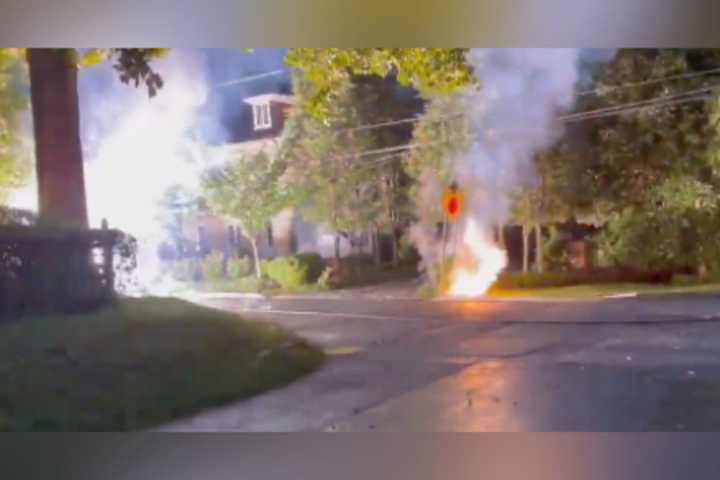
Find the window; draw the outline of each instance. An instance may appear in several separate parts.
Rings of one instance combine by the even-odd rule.
[[[270,112],[270,107],[269,103],[264,103],[262,104],[258,104],[253,106],[254,118],[254,125],[256,130],[261,129],[265,129],[270,128],[272,124]]]

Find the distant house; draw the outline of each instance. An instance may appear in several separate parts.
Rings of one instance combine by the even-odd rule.
[[[276,152],[288,113],[293,104],[293,98],[289,95],[270,93],[244,98],[244,105],[238,107],[252,110],[250,115],[238,115],[239,120],[244,120],[243,125],[235,125],[234,135],[231,140],[217,147],[219,154],[224,158],[237,158],[243,155],[251,155],[263,151],[271,156]],[[334,256],[335,233],[326,228],[303,221],[297,209],[291,208],[279,213],[257,239],[260,258],[269,258],[303,252],[314,252],[326,257]],[[189,250],[202,257],[211,251],[220,251],[227,255],[236,254],[252,256],[251,244],[238,227],[212,214],[199,214],[183,223],[183,235],[191,246]],[[365,238],[355,239],[352,246],[349,240],[343,237],[340,246],[341,253],[344,257],[353,251],[369,253],[371,247],[369,237]]]

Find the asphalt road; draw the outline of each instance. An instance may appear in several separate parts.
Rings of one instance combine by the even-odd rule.
[[[280,298],[267,301],[226,298],[206,299],[203,303],[278,323],[323,346],[330,356],[322,370],[287,387],[241,402],[206,412],[161,428],[173,431],[677,431],[720,431],[720,297],[695,296],[648,299],[631,298],[568,302],[550,301],[421,301],[391,295],[392,290],[376,289],[320,298]]]

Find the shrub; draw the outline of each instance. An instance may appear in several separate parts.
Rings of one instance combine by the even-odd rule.
[[[646,272],[626,270],[602,270],[587,272],[579,271],[557,272],[548,272],[540,273],[536,272],[520,273],[501,273],[492,288],[504,288],[511,289],[557,287],[592,284],[617,283],[669,283],[672,278],[672,272],[665,271],[651,272]]]
[[[224,272],[224,256],[221,252],[213,251],[204,258],[202,265],[203,280],[208,281],[216,281],[221,280],[225,277]]]
[[[261,269],[265,275],[274,282],[284,288],[294,288],[315,283],[323,272],[324,264],[323,258],[316,254],[301,254],[292,256],[278,257],[272,260],[261,262]]]
[[[308,264],[308,283],[313,283],[317,281],[323,272],[325,268],[325,262],[323,258],[319,254],[313,253],[303,253],[295,255],[302,263]]]
[[[237,278],[234,282],[234,286],[239,292],[246,293],[256,293],[260,291],[264,285],[262,279],[258,279],[255,275],[249,275],[241,278]]]
[[[228,260],[227,269],[228,274],[229,278],[234,279],[241,279],[250,275],[253,273],[253,267],[252,260],[248,257],[244,256],[242,257],[235,257]]]
[[[260,260],[260,266],[259,264],[261,275],[261,277],[265,279],[270,279],[268,271],[269,267],[269,266],[272,261],[271,259],[267,259],[265,260]]]

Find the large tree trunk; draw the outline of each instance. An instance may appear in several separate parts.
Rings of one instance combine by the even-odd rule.
[[[544,270],[544,240],[542,232],[542,228],[541,224],[537,223],[535,225],[535,232],[536,262],[536,268],[537,272],[542,273]]]
[[[261,279],[262,276],[260,266],[259,251],[258,253],[257,243],[256,239],[251,237],[250,241],[253,253],[254,263],[255,274],[258,279]]]
[[[28,49],[27,57],[30,71],[32,109],[35,135],[36,161],[39,200],[38,202],[39,214],[42,218],[63,224],[84,227],[88,226],[83,163],[79,127],[79,111],[77,87],[77,68],[65,49]]]
[[[529,244],[530,230],[529,225],[523,223],[522,227],[523,247],[523,272],[527,274],[529,267]]]

